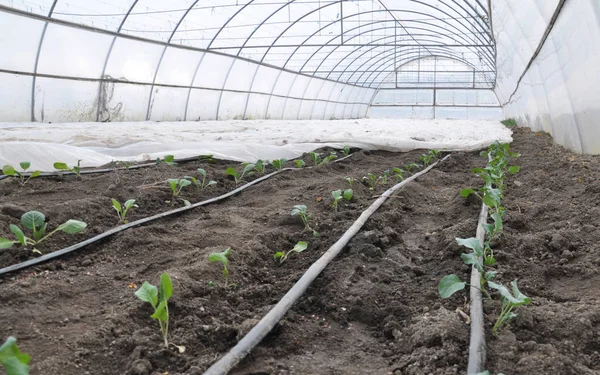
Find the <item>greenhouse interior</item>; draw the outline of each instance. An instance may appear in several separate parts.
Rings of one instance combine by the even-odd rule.
[[[0,0],[0,292],[0,375],[92,375],[421,375],[600,374],[600,132],[600,1],[589,0]]]

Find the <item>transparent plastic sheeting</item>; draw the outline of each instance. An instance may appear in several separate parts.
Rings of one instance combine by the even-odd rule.
[[[153,122],[49,124],[42,127],[31,123],[0,123],[0,165],[9,164],[16,165],[21,161],[30,161],[34,169],[53,171],[52,164],[58,160],[73,165],[81,158],[84,167],[98,166],[114,161],[136,161],[153,160],[168,154],[181,158],[210,154],[217,158],[245,162],[252,162],[258,159],[271,160],[280,158],[293,159],[318,148],[328,146],[342,149],[345,145],[372,150],[405,151],[415,149],[464,150],[469,151],[484,148],[495,141],[512,142],[511,131],[496,121],[408,120],[364,119],[360,120],[316,121],[241,121],[157,123]]]
[[[493,23],[498,53],[498,72],[496,93],[504,109],[505,117],[515,117],[521,125],[528,126],[537,131],[544,131],[551,134],[556,142],[574,151],[600,155],[600,0],[567,0],[539,54],[523,77],[517,89],[517,83],[542,39],[555,11],[561,2],[557,0],[504,0],[492,2]]]

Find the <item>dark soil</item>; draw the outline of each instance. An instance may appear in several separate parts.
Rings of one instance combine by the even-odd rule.
[[[386,187],[371,190],[355,182],[353,202],[342,203],[337,214],[331,208],[331,190],[350,187],[341,178],[362,176],[418,161],[420,153],[360,152],[347,161],[299,171],[284,172],[227,200],[129,230],[64,258],[0,278],[1,315],[0,340],[15,335],[22,350],[32,355],[32,374],[54,375],[109,374],[153,375],[200,374],[232,346],[272,307],[315,260],[330,247]],[[466,369],[469,327],[456,309],[468,312],[466,292],[442,301],[435,289],[440,278],[452,272],[466,279],[470,269],[459,260],[462,250],[453,239],[474,236],[480,204],[457,195],[461,188],[480,184],[468,170],[486,163],[477,153],[458,153],[389,199],[264,341],[231,373],[236,374],[464,374]],[[505,201],[507,212],[505,230],[495,244],[500,282],[507,283],[518,277],[521,291],[535,300],[496,337],[488,333],[490,372],[508,374],[600,374],[600,303],[596,285],[600,282],[599,266],[600,159],[576,155],[555,146],[547,135],[517,129],[513,148],[520,153],[521,173],[509,179]],[[224,172],[227,163],[210,164],[194,162],[172,167],[166,165],[108,174],[31,180],[25,188],[12,179],[0,181],[0,229],[18,221],[21,213],[35,208],[47,214],[50,229],[70,218],[88,222],[86,232],[76,235],[58,234],[39,248],[46,253],[115,227],[117,219],[109,199],[136,199],[140,207],[129,212],[131,221],[183,205],[179,202],[172,203],[166,178],[187,176],[200,166],[219,184],[200,193],[190,188],[183,196],[193,203],[235,188]],[[184,354],[163,347],[157,323],[150,318],[151,308],[133,295],[145,279],[154,284],[165,270],[173,277],[175,291],[169,306],[171,317],[170,341],[188,348]],[[230,274],[235,287],[225,288],[219,265],[207,262],[208,253],[232,247]],[[295,204],[307,204],[320,237],[314,238],[290,212]],[[272,258],[276,251],[290,249],[300,240],[309,242],[309,249],[279,265]],[[0,252],[0,268],[31,257],[31,253],[21,248]],[[498,312],[498,303],[485,302],[490,329]],[[0,236],[9,236],[8,230],[1,229]]]

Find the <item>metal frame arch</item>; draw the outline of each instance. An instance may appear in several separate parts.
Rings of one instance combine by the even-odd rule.
[[[102,89],[104,76],[105,76],[108,63],[118,36],[114,36],[110,46],[105,59],[102,72],[100,78],[98,90],[97,99],[98,104],[96,110],[96,122],[100,121],[99,115],[100,117],[101,97],[100,99]],[[134,0],[131,5],[128,11],[123,18],[117,30],[119,34],[129,16],[137,4],[139,0]],[[106,120],[110,122],[110,118]]]
[[[247,3],[231,16],[221,27],[213,37],[208,45],[206,49],[209,50],[212,45],[220,34],[235,17],[240,13],[247,7],[251,5],[255,0],[251,0]]]
[[[50,21],[46,21],[42,30],[34,64],[33,75],[32,79],[31,100],[31,122],[36,122],[35,115],[35,92],[37,73],[38,67],[42,46],[44,42],[47,29],[49,22]],[[58,1],[59,0],[54,0],[47,17],[50,19]]]
[[[172,31],[163,50],[156,67],[151,87],[149,95],[147,110],[146,115],[146,121],[150,120],[150,115],[152,104],[153,94],[157,76],[161,66],[166,51],[171,44],[172,39],[183,21],[192,9],[201,0],[194,0],[192,4],[185,12]]]

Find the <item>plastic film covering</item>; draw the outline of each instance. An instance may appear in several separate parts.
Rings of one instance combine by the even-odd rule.
[[[478,83],[476,88],[493,87],[495,80],[495,52],[489,6],[482,0],[245,0],[241,1],[169,0],[0,0],[0,36],[7,58],[0,59],[0,99],[0,121],[99,121],[263,119],[331,119],[364,117],[377,89],[393,75],[402,84],[412,85],[410,72],[396,72],[401,67],[422,59],[423,76],[427,76],[431,57],[448,59],[467,67],[460,80]],[[449,78],[440,71],[434,82],[447,82]]]
[[[598,88],[600,80],[600,3],[596,0],[534,0],[530,1],[507,0],[493,2],[493,22],[498,52],[498,74],[496,92],[504,109],[504,116],[518,119],[519,124],[550,133],[556,142],[572,150],[583,153],[600,154],[600,126],[598,120],[600,116],[600,92]]]

